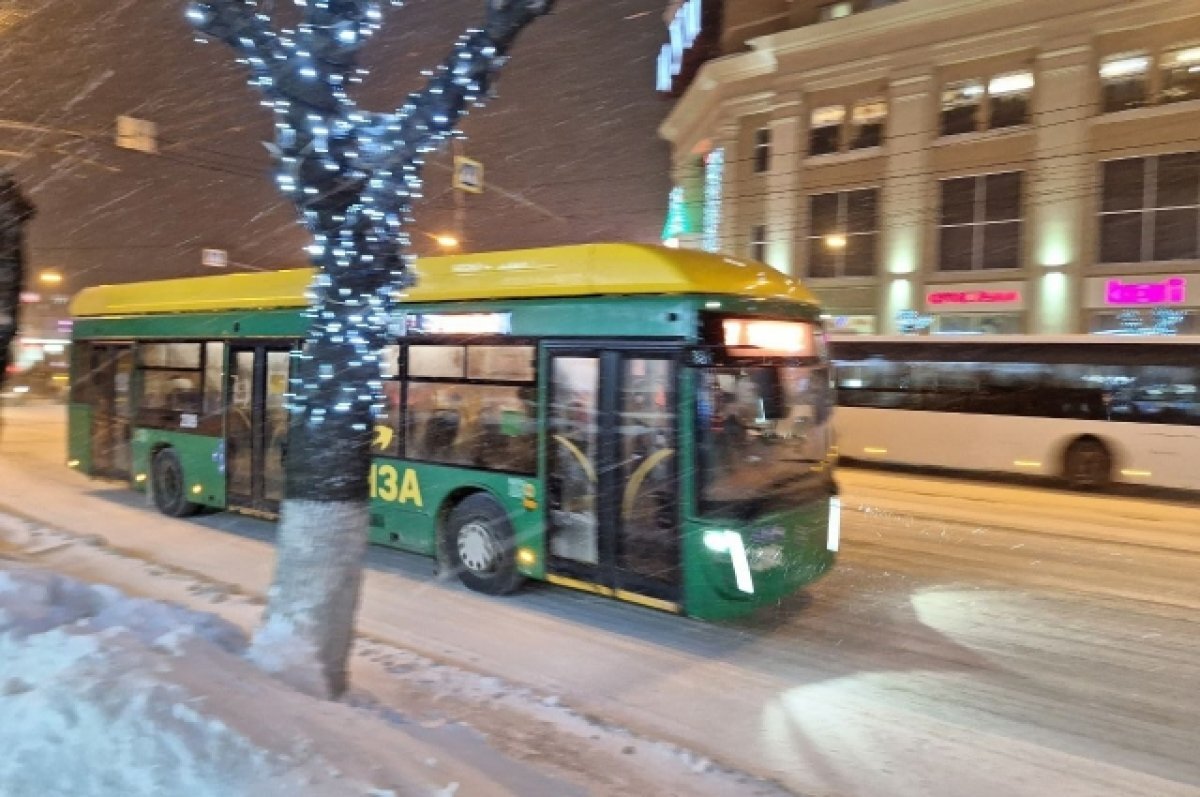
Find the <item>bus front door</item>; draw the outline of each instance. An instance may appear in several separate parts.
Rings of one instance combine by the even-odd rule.
[[[548,565],[550,580],[665,609],[676,610],[681,596],[681,544],[678,514],[677,429],[675,402],[676,359],[670,352],[613,350],[552,352],[549,362],[550,386],[547,453],[548,515]]]
[[[88,368],[95,398],[90,435],[90,447],[92,471],[97,476],[120,479],[129,479],[131,463],[131,380],[133,368],[133,347],[127,344],[101,345],[92,346]]]
[[[284,467],[288,421],[285,399],[288,385],[290,350],[274,346],[235,346],[230,347],[226,401],[225,435],[228,503],[231,508],[263,512],[276,512],[283,497]]]

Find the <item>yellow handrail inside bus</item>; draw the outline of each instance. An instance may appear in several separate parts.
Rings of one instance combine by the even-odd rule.
[[[417,261],[418,284],[404,295],[407,301],[426,302],[585,296],[608,294],[710,294],[816,303],[814,296],[799,282],[764,264],[704,252],[647,245],[619,244],[594,244],[424,258]],[[314,277],[312,268],[150,281],[87,288],[75,296],[70,307],[73,316],[84,317],[306,307],[306,290]]]

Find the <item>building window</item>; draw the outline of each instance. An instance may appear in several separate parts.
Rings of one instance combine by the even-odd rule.
[[[982,82],[973,80],[948,84],[943,90],[942,97],[941,128],[942,135],[952,135],[977,131],[980,103],[985,92]]]
[[[841,106],[828,106],[814,109],[811,116],[809,155],[819,155],[835,153],[840,149],[841,130],[845,117],[845,108]]]
[[[824,22],[849,16],[853,13],[853,2],[845,1],[826,4],[818,7],[818,18],[820,22]]]
[[[1102,87],[1102,111],[1111,112],[1140,107],[1147,103],[1148,95],[1148,78],[1150,66],[1150,57],[1144,51],[1114,55],[1103,59],[1100,66],[1100,75]]]
[[[1200,98],[1200,47],[1175,50],[1164,54],[1161,64],[1161,98],[1164,103],[1184,101]]]
[[[809,276],[816,278],[851,276],[873,276],[876,272],[878,225],[878,190],[873,188],[810,196],[809,265]]]
[[[1020,250],[1022,209],[1021,204],[1022,172],[1009,172],[986,175],[940,180],[941,200],[939,235],[939,271],[953,271],[1018,268],[1021,264]]]
[[[858,149],[881,146],[887,114],[887,105],[885,100],[881,98],[874,98],[856,103],[852,109],[851,120],[852,126],[849,145],[850,149]]]
[[[1028,70],[998,75],[986,82],[979,80],[969,80],[946,84],[942,94],[941,135],[954,135],[973,132],[983,129],[996,129],[1027,124],[1029,120],[1030,97],[1034,84],[1034,77]],[[980,110],[986,105],[988,111],[986,120]]]
[[[761,173],[769,172],[771,159],[771,132],[769,128],[760,128],[755,131],[754,156],[754,173]]]
[[[1030,94],[1034,85],[1034,79],[1031,72],[1023,71],[996,76],[988,83],[989,109],[988,125],[990,129],[995,129],[1026,124],[1029,119],[1029,106]]]
[[[1102,177],[1103,187],[1100,220],[1100,263],[1127,263],[1200,259],[1200,151],[1143,158],[1122,159],[1104,162]]]
[[[755,225],[752,229],[750,245],[750,251],[751,259],[760,262],[766,262],[767,236],[767,229],[766,225]]]

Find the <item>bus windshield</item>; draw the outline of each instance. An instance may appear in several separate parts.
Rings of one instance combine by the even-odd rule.
[[[827,367],[775,366],[713,367],[702,371],[697,400],[698,490],[700,509],[703,514],[739,514],[761,510],[764,503],[786,505],[804,501],[807,491],[802,488],[823,470],[830,447],[829,422],[832,398]]]

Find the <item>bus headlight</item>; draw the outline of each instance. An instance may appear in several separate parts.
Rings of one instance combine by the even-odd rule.
[[[736,585],[739,590],[748,594],[754,594],[754,584],[743,538],[739,532],[730,530],[705,530],[703,537],[703,541],[706,548],[714,553],[728,553],[733,568]]]
[[[836,552],[839,548],[840,542],[841,506],[841,502],[840,497],[830,497],[829,504],[829,513],[827,529],[827,550]]]

